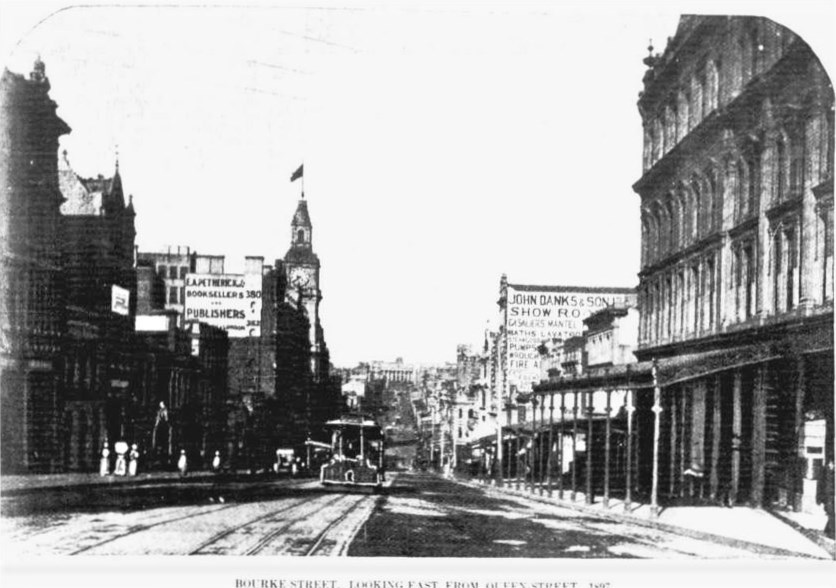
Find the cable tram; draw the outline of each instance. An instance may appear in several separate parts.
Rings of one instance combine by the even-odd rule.
[[[382,428],[369,417],[360,415],[345,415],[339,419],[328,421],[325,426],[331,431],[331,460],[322,466],[320,472],[320,481],[324,485],[363,486],[380,487],[385,479],[384,456],[384,436]]]

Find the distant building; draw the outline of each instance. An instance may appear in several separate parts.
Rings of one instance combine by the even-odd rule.
[[[0,83],[0,358],[0,467],[3,473],[56,471],[62,466],[59,444],[61,412],[60,383],[63,366],[61,356],[66,324],[61,258],[60,206],[62,202],[58,179],[57,156],[59,136],[70,132],[69,126],[56,115],[56,104],[49,96],[50,85],[43,62],[38,58],[28,78],[4,70]]]
[[[541,374],[539,347],[543,341],[557,338],[564,341],[581,335],[583,331],[583,319],[599,309],[614,305],[635,305],[636,293],[634,288],[513,284],[503,275],[500,281],[500,296],[498,301],[500,316],[494,369],[497,380],[497,391],[506,414],[505,424],[514,424],[527,420],[526,403],[533,384],[539,381]]]
[[[371,379],[384,379],[388,382],[415,382],[416,376],[416,370],[415,366],[404,363],[403,359],[399,357],[394,362],[374,361],[370,362],[369,367]]]
[[[163,294],[164,308],[168,310],[176,310],[179,314],[180,325],[182,328],[185,318],[185,286],[187,273],[202,273],[219,275],[224,273],[224,256],[199,254],[193,251],[187,246],[169,246],[165,251],[154,252],[137,250],[136,255],[137,266],[153,267],[157,275],[163,282]],[[140,304],[145,304],[144,299]]]

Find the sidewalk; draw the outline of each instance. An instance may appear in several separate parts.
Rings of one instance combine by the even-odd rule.
[[[482,481],[457,479],[457,481],[478,487],[494,493],[504,493],[613,518],[624,522],[657,528],[683,535],[742,547],[755,551],[770,552],[777,555],[836,559],[836,548],[833,541],[824,538],[821,534],[803,526],[821,524],[820,530],[825,523],[814,516],[791,517],[797,513],[771,513],[764,510],[739,506],[731,508],[719,506],[679,506],[662,508],[658,516],[653,516],[649,505],[633,503],[631,512],[626,512],[623,501],[611,497],[607,509],[603,505],[600,495],[594,504],[588,505],[582,492],[576,492],[575,500],[571,501],[571,492],[564,489],[564,499],[560,500],[555,488],[550,499],[546,490],[541,493],[539,488],[534,492],[522,485],[517,489],[513,480],[500,488]]]
[[[234,474],[227,473],[216,474],[208,471],[199,471],[191,472],[181,480],[178,471],[151,471],[141,473],[136,476],[117,476],[113,475],[101,476],[96,473],[37,474],[19,475],[0,475],[0,495],[10,495],[50,488],[88,486],[100,486],[130,484],[142,485],[165,481],[181,481],[186,483],[192,480],[204,480],[211,477],[220,476],[228,477]]]

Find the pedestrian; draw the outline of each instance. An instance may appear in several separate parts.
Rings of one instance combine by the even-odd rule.
[[[115,448],[117,456],[114,470],[114,474],[120,476],[125,476],[127,473],[127,468],[126,455],[128,451],[128,444],[122,440],[115,443]]]
[[[220,473],[221,463],[220,451],[216,449],[212,462],[212,468],[215,473]]]
[[[704,477],[704,470],[700,462],[694,461],[689,468],[688,468],[682,473],[688,481],[688,497],[692,504],[696,501],[696,486],[699,485],[700,491],[702,487],[701,484]]]
[[[129,454],[128,473],[131,476],[136,476],[138,471],[138,462],[140,454],[138,450],[138,444],[131,444],[131,450]]]
[[[188,462],[186,452],[184,449],[181,449],[180,457],[179,457],[177,466],[179,471],[179,474],[181,478],[186,476],[188,472]]]
[[[821,477],[818,481],[817,486],[816,498],[818,503],[823,505],[826,515],[826,524],[823,531],[827,538],[834,539],[836,529],[834,527],[834,498],[834,459],[829,459],[827,465],[822,469]]]
[[[106,476],[110,474],[110,452],[109,445],[106,441],[102,450],[100,461],[100,476]]]

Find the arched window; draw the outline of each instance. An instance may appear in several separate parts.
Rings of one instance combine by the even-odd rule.
[[[672,253],[678,249],[678,244],[677,223],[678,225],[676,205],[673,201],[673,194],[668,194],[666,204],[666,213],[668,225],[667,228],[667,248],[668,252]]]
[[[693,129],[702,120],[702,86],[701,81],[695,73],[691,78],[690,85],[691,88],[690,105],[689,129]]]
[[[672,108],[669,104],[665,106],[664,117],[665,150],[668,151],[677,143],[676,133],[676,116]]]
[[[680,141],[687,133],[689,129],[689,97],[686,92],[680,91],[677,97],[677,141]]]
[[[704,213],[704,191],[698,178],[694,177],[691,183],[691,211],[692,215],[691,220],[692,224],[691,229],[691,238],[693,239],[698,237],[702,234]]]
[[[722,209],[722,187],[720,177],[716,169],[713,166],[708,172],[707,176],[708,196],[708,201],[709,209],[707,213],[707,230],[710,234],[720,227],[720,213]]]
[[[761,54],[763,50],[763,47],[760,41],[760,35],[757,27],[755,26],[749,31],[749,44],[750,48],[749,53],[750,63],[749,65],[750,77],[754,77],[758,75],[761,62]]]
[[[734,176],[733,191],[735,202],[735,222],[739,223],[750,214],[748,194],[748,170],[744,161],[740,159],[731,164]]]
[[[304,229],[299,229],[297,232],[297,242],[302,243],[305,241],[305,233]]]
[[[707,94],[707,108],[706,113],[713,111],[718,107],[719,81],[718,67],[714,61],[709,61],[706,68]]]
[[[783,133],[779,133],[776,139],[775,144],[774,160],[775,170],[774,178],[775,184],[773,198],[774,203],[779,203],[785,200],[787,196],[788,182],[788,147],[786,139]]]
[[[654,144],[654,153],[653,162],[657,161],[664,155],[665,151],[664,136],[661,122],[658,118],[654,120],[653,126]]]

